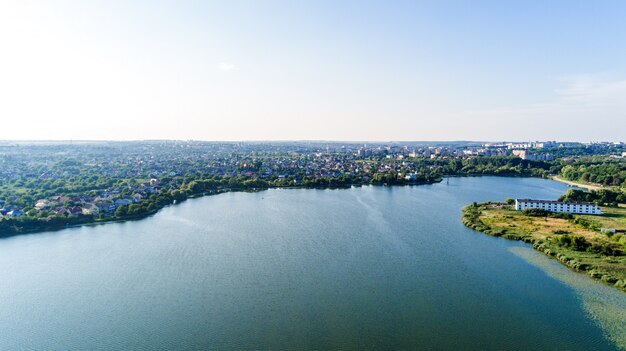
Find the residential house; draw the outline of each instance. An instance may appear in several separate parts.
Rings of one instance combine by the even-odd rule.
[[[132,199],[127,199],[123,198],[125,199],[116,199],[114,203],[116,207],[118,207],[124,205],[129,205],[134,202],[133,201]]]
[[[70,211],[68,209],[64,208],[59,208],[54,211],[55,215],[69,215],[70,213]]]
[[[26,216],[26,213],[19,209],[14,209],[6,214],[7,217],[13,218],[17,218],[21,217]]]
[[[41,199],[37,201],[34,207],[38,210],[42,210],[50,205],[50,201],[46,199]]]
[[[99,210],[99,213],[111,213],[115,211],[115,205],[113,202],[109,201],[100,201],[95,203]]]
[[[99,215],[100,211],[100,209],[94,204],[90,203],[83,206],[82,210],[82,214],[87,215],[91,215],[95,216]]]
[[[66,202],[70,201],[70,198],[66,196],[56,196],[52,198],[54,202],[60,205],[60,204],[64,204]]]
[[[73,206],[75,207],[70,207],[68,210],[71,215],[75,215],[82,214],[82,208],[78,206]]]

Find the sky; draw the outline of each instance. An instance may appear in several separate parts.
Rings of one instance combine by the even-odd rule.
[[[162,139],[229,140],[330,140],[353,141],[473,140],[626,141],[626,0],[578,1],[574,0],[482,1],[478,0],[386,1],[317,0],[313,1],[163,1],[128,1],[0,0],[0,140],[129,140]]]

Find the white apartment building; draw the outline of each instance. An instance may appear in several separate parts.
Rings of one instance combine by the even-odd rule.
[[[579,202],[566,202],[543,200],[521,199],[515,199],[515,210],[536,209],[541,209],[552,212],[562,212],[576,214],[591,214],[596,215],[603,214],[599,207],[595,203]]]

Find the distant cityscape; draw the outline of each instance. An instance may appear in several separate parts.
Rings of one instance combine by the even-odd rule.
[[[321,142],[212,142],[190,141],[94,142],[5,142],[0,142],[0,220],[21,219],[5,225],[17,230],[20,224],[29,223],[47,224],[113,219],[152,213],[165,205],[197,195],[240,189],[261,189],[271,187],[340,187],[369,184],[392,185],[433,183],[446,176],[465,175],[510,175],[543,176],[559,173],[565,164],[594,157],[616,161],[626,157],[626,145],[622,142],[577,143],[557,141],[484,143],[469,142],[359,143]],[[600,180],[610,185],[622,183],[621,177]]]

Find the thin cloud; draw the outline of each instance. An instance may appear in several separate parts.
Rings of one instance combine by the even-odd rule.
[[[535,140],[542,139],[549,139],[554,135],[562,134],[563,129],[569,131],[569,139],[574,140],[596,140],[623,139],[624,133],[619,131],[626,130],[626,79],[608,79],[606,75],[598,74],[572,76],[561,80],[563,86],[554,90],[555,96],[546,102],[514,107],[488,109],[463,112],[463,124],[468,128],[476,128],[480,126],[480,131],[486,135],[498,133],[504,138],[511,138]]]
[[[581,75],[564,79],[563,78],[564,86],[554,90],[555,94],[555,98],[551,101],[531,105],[505,109],[495,109],[471,112],[471,114],[504,114],[509,115],[532,114],[536,115],[540,114],[545,116],[561,114],[570,114],[573,112],[583,112],[587,113],[591,112],[600,113],[603,115],[613,115],[617,114],[622,115],[626,112],[626,80],[608,80],[604,79],[599,75]]]
[[[219,69],[223,71],[229,71],[233,69],[234,69],[235,65],[231,63],[223,62],[218,65]]]

